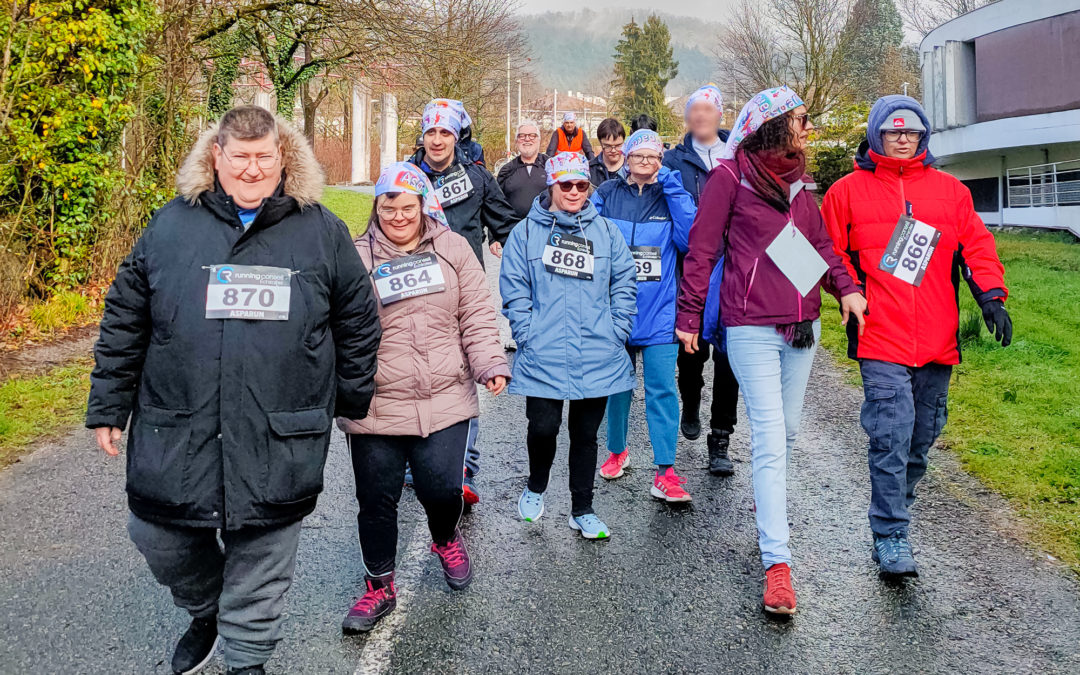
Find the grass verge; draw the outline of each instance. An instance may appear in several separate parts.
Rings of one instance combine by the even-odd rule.
[[[949,417],[942,443],[956,452],[966,469],[1009,500],[1030,526],[1030,539],[1080,572],[1080,311],[1080,246],[1069,234],[1021,231],[996,233],[998,251],[1005,266],[1010,295],[1007,305],[1014,323],[1013,345],[1003,350],[985,331],[978,308],[963,285],[961,289],[961,331],[963,338],[963,363],[955,367],[951,384]],[[846,338],[836,318],[836,301],[825,297],[822,345],[845,362]],[[850,368],[852,379],[858,381],[857,369]]]
[[[92,362],[88,357],[35,376],[15,376],[0,384],[0,468],[16,460],[20,452],[37,440],[71,428],[81,422],[85,413]]]
[[[365,231],[373,204],[374,196],[348,189],[332,187],[326,187],[321,202],[345,222],[354,238]]]

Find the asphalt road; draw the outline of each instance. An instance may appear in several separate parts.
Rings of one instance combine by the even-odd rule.
[[[474,584],[464,592],[450,592],[429,546],[421,511],[410,492],[402,499],[398,610],[367,637],[343,638],[338,625],[362,584],[351,473],[342,436],[334,435],[320,507],[304,524],[295,583],[288,596],[286,636],[269,665],[272,673],[709,673],[1080,672],[1080,589],[1074,576],[1020,542],[1009,509],[962,472],[947,452],[937,452],[921,492],[913,535],[922,571],[920,579],[892,585],[879,580],[872,562],[865,512],[869,494],[864,435],[858,424],[859,395],[825,356],[819,354],[788,486],[799,613],[791,620],[776,620],[761,611],[762,578],[751,506],[747,425],[741,420],[733,439],[736,476],[722,480],[707,475],[705,441],[679,441],[679,465],[694,500],[691,506],[672,509],[649,498],[650,460],[640,400],[634,402],[631,453],[637,467],[613,484],[597,479],[596,509],[614,531],[608,542],[587,542],[566,527],[569,499],[566,481],[564,432],[543,521],[534,525],[517,520],[515,503],[526,477],[524,400],[483,394],[481,504],[462,523],[477,568]],[[95,449],[89,432],[77,430],[0,473],[0,673],[167,673],[171,649],[188,620],[154,581],[125,533],[124,458],[108,459]],[[221,673],[220,656],[206,672]]]

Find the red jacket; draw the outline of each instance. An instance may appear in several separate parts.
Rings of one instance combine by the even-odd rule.
[[[950,365],[960,363],[958,340],[958,292],[961,275],[967,282],[979,305],[993,299],[1005,300],[1004,268],[996,253],[995,240],[976,213],[969,190],[955,177],[924,165],[925,153],[911,159],[889,158],[863,148],[874,170],[860,168],[836,182],[825,195],[821,211],[835,247],[851,273],[862,285],[869,305],[864,336],[858,338],[855,320],[848,323],[849,356],[893,362],[916,367],[932,362]],[[942,234],[920,285],[916,287],[878,268],[892,234],[909,202],[911,216],[939,230]]]

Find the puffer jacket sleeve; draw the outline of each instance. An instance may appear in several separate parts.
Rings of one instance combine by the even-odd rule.
[[[700,332],[703,312],[711,274],[718,260],[724,253],[724,243],[739,182],[733,173],[726,169],[718,168],[712,172],[702,191],[701,200],[694,223],[689,234],[689,249],[684,261],[682,283],[677,305],[676,328],[688,332]]]
[[[828,269],[822,281],[824,289],[838,299],[847,295],[860,292],[859,286],[855,281],[853,276],[849,273],[844,261],[834,248],[834,243],[828,233],[821,212],[809,193],[805,193],[800,197],[806,200],[806,209],[810,218],[809,237],[811,243],[828,265]]]
[[[956,190],[960,193],[957,197],[957,233],[963,265],[962,273],[976,302],[980,305],[992,300],[1005,301],[1008,294],[1004,278],[1004,269],[996,250],[996,241],[974,209],[972,197],[968,188],[960,184]]]
[[[532,300],[532,284],[529,266],[527,248],[528,219],[525,219],[512,231],[504,249],[502,258],[499,285],[503,305],[502,312],[509,322],[514,339],[522,349],[529,339],[533,305]]]
[[[493,378],[500,375],[510,378],[510,372],[500,340],[493,300],[488,284],[486,274],[466,241],[462,239],[459,246],[455,247],[454,265],[457,273],[459,286],[459,300],[457,316],[462,344],[474,381],[483,385]]]
[[[86,426],[90,428],[107,427],[124,428],[132,411],[137,390],[151,335],[150,290],[147,276],[145,255],[152,232],[148,227],[121,265],[105,299],[103,316],[100,326],[100,337],[95,347],[95,366],[90,376],[91,386],[87,409]]]
[[[697,212],[697,206],[689,192],[684,187],[680,172],[663,167],[658,178],[662,185],[665,198],[673,223],[673,241],[680,252],[687,253],[689,244],[689,234]]]
[[[374,391],[374,382],[381,331],[374,290],[366,269],[350,238],[345,223],[330,215],[336,222],[334,237],[336,266],[331,292],[330,327],[335,346],[337,390],[335,415],[353,420],[363,419],[367,414]]]
[[[623,343],[629,339],[633,326],[633,318],[637,311],[636,292],[637,294],[636,267],[634,260],[621,232],[616,224],[607,219],[603,219],[607,224],[611,245],[611,261],[610,300],[613,323]]]
[[[826,229],[832,241],[834,250],[843,262],[851,278],[858,280],[857,273],[848,251],[849,247],[849,229],[851,222],[849,188],[851,181],[856,180],[854,176],[834,183],[825,194],[821,208],[822,215]]]

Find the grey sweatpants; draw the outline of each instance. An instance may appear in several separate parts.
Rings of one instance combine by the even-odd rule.
[[[228,668],[239,668],[260,665],[268,660],[282,635],[282,613],[285,594],[292,582],[301,525],[300,521],[279,527],[242,529],[236,531],[220,530],[224,551],[219,543],[217,529],[170,526],[148,522],[132,514],[128,524],[129,535],[146,560],[156,580],[171,590],[175,604],[189,612],[192,617],[203,618],[217,614],[218,631],[224,643],[224,659]]]

